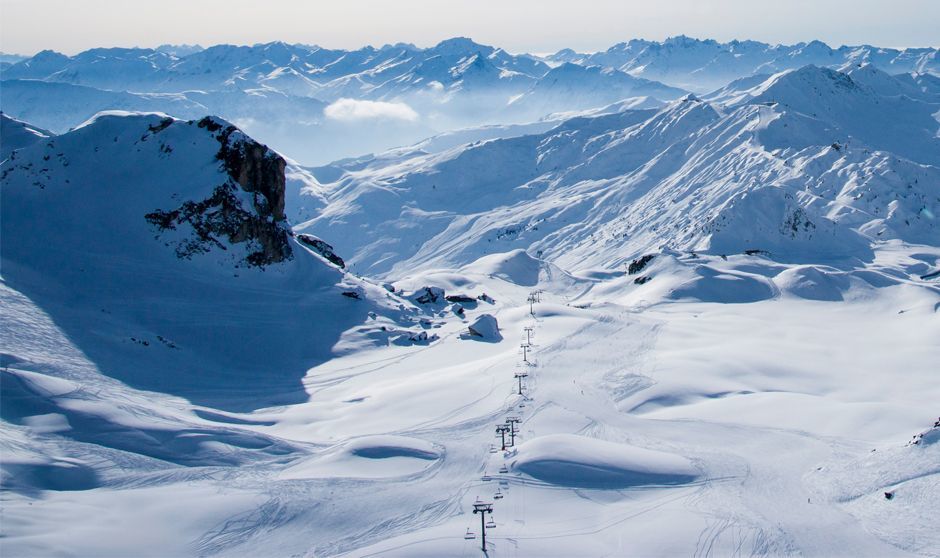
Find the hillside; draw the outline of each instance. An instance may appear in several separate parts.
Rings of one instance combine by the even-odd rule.
[[[398,152],[386,162],[380,158],[344,169],[342,164],[316,173],[333,179],[326,186],[328,203],[321,215],[298,226],[300,231],[342,231],[337,244],[355,270],[392,276],[406,269],[462,265],[486,254],[522,248],[574,270],[595,267],[616,269],[638,255],[662,248],[716,254],[742,253],[750,249],[763,250],[782,260],[820,263],[841,260],[872,260],[870,244],[891,239],[928,244],[940,233],[932,216],[940,211],[934,185],[940,180],[936,112],[940,105],[904,97],[886,96],[836,71],[811,66],[774,75],[728,104],[709,103],[690,96],[658,110],[626,110],[613,114],[574,118],[544,133],[478,142],[431,154]]]

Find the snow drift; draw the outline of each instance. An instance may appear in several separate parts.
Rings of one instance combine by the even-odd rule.
[[[684,484],[694,480],[699,474],[690,461],[678,455],[595,439],[582,436],[558,434],[538,437],[521,445],[513,469],[547,483],[570,487],[598,489],[619,489],[652,484]]]

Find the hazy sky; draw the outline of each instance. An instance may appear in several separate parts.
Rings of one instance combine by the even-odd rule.
[[[276,40],[348,48],[405,41],[426,47],[451,36],[465,36],[512,51],[552,52],[564,47],[596,51],[630,38],[661,39],[678,34],[723,40],[750,38],[772,43],[791,43],[818,38],[832,45],[868,43],[880,46],[940,46],[940,0],[513,0],[63,0],[0,0],[0,51],[29,54],[48,48],[71,54],[93,46],[155,46],[163,43],[246,44]]]

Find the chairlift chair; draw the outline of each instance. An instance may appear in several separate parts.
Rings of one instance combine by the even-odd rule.
[[[504,474],[509,472],[509,471],[506,465],[500,466],[499,473]]]
[[[502,499],[504,496],[499,487],[494,495],[494,498],[495,500]]]
[[[465,540],[472,540],[476,539],[476,537],[475,533],[468,528],[464,537]]]
[[[494,522],[496,521],[491,518],[485,525],[486,530],[487,529],[491,529],[496,528],[496,523]]]

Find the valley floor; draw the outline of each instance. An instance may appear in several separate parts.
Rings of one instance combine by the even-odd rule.
[[[310,370],[305,382],[309,402],[240,415],[193,408],[184,400],[134,390],[105,378],[28,299],[4,285],[2,302],[11,317],[4,336],[19,352],[7,356],[5,375],[27,397],[44,398],[58,406],[25,421],[30,426],[3,425],[4,463],[17,465],[14,474],[43,478],[58,490],[3,492],[3,550],[10,555],[474,556],[480,553],[480,521],[471,511],[477,498],[493,503],[495,528],[486,530],[490,556],[724,556],[739,555],[880,556],[940,553],[934,503],[940,498],[940,445],[904,446],[910,436],[930,425],[940,393],[932,367],[940,352],[935,302],[906,287],[888,287],[880,298],[849,304],[779,298],[751,304],[662,303],[644,308],[602,304],[580,307],[548,291],[530,316],[526,288],[493,279],[484,289],[498,300],[496,314],[505,339],[498,344],[461,339],[459,323],[440,327],[441,340],[426,347],[396,347],[351,353]],[[171,462],[121,450],[163,436],[186,453],[180,439],[196,438],[206,464]],[[117,425],[106,442],[89,443],[67,433],[77,411],[96,413]],[[520,419],[516,449],[495,452],[494,427],[512,415]],[[522,362],[523,327],[533,327],[528,363]],[[521,397],[514,373],[527,372]],[[245,444],[230,441],[236,432],[245,432]]]

